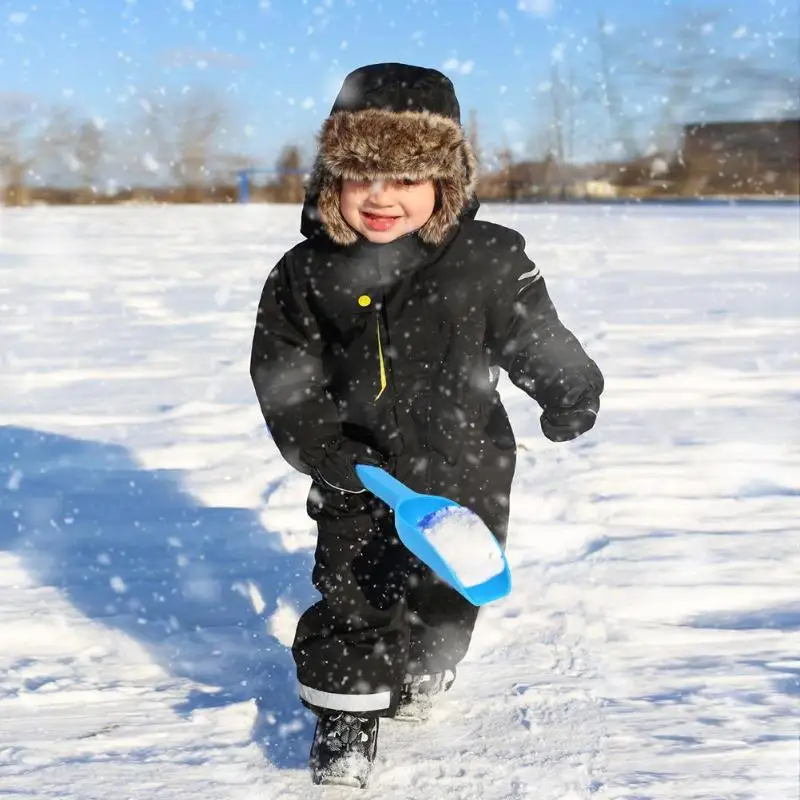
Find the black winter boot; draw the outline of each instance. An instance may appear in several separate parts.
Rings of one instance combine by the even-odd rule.
[[[407,674],[401,690],[400,700],[394,718],[403,721],[423,722],[428,719],[434,705],[444,691],[449,690],[455,680],[456,673],[454,669],[436,673],[413,675]]]
[[[357,788],[366,788],[376,753],[379,722],[378,718],[364,718],[341,712],[333,712],[320,717],[316,727],[309,760],[313,782],[317,784],[350,786]]]

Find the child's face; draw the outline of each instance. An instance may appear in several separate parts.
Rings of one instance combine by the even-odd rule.
[[[388,243],[406,234],[420,229],[430,218],[434,210],[436,199],[434,182],[430,180],[420,181],[365,181],[343,180],[340,195],[340,209],[345,220],[352,228],[370,241],[377,243]]]

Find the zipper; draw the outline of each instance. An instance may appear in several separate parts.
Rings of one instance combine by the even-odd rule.
[[[387,379],[385,363],[383,353],[383,346],[381,333],[380,316],[380,311],[377,312],[376,317],[377,344],[379,364],[379,380],[380,390],[373,400],[378,401],[385,391],[387,387]]]

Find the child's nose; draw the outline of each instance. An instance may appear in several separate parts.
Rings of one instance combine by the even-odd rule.
[[[376,180],[371,183],[369,193],[369,197],[373,202],[378,201],[385,197],[388,188],[385,180]]]

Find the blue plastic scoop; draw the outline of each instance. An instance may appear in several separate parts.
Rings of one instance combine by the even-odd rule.
[[[358,465],[355,471],[365,487],[393,509],[398,536],[407,549],[476,607],[507,596],[511,588],[511,579],[509,566],[500,546],[490,531],[481,526],[490,541],[485,542],[486,548],[496,547],[502,561],[502,569],[484,581],[473,585],[464,585],[457,571],[433,545],[427,534],[432,532],[439,512],[452,508],[462,513],[474,514],[453,501],[443,497],[417,493],[382,469],[374,466]]]

